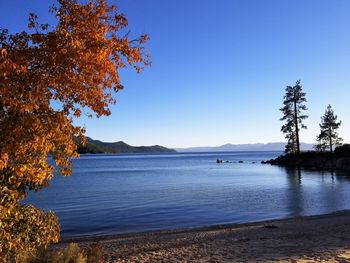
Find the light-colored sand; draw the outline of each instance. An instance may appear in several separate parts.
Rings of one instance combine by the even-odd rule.
[[[93,237],[70,240],[66,239],[63,243],[72,241],[80,243],[83,247],[93,242],[99,241],[106,254],[106,262],[231,262],[350,262],[350,212],[343,212],[329,215],[298,218],[241,225],[221,226],[191,230],[166,231],[104,237]]]

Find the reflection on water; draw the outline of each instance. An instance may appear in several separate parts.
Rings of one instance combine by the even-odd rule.
[[[94,234],[105,234],[188,227],[196,227],[217,224],[238,223],[295,216],[329,213],[350,208],[350,177],[348,173],[307,171],[260,164],[260,161],[270,159],[280,154],[279,152],[236,152],[230,153],[139,155],[88,155],[73,161],[73,176],[69,178],[58,177],[54,179],[50,187],[38,193],[31,194],[26,201],[48,210],[52,209],[59,215],[63,236]],[[231,163],[216,164],[216,159],[227,160]]]
[[[287,209],[289,212],[288,216],[300,216],[304,210],[303,199],[302,179],[301,170],[299,169],[290,169],[286,168],[285,170],[287,179],[289,186],[287,189],[287,195],[288,205]]]
[[[286,190],[288,194],[288,204],[287,209],[289,212],[289,216],[301,216],[307,214],[308,205],[318,206],[307,199],[310,198],[310,191],[314,191],[317,185],[317,197],[312,197],[317,199],[320,205],[333,211],[338,211],[344,209],[342,198],[348,198],[349,192],[344,190],[342,183],[348,184],[350,181],[350,176],[346,172],[334,171],[321,171],[319,172],[303,170],[299,168],[280,168],[285,171],[289,186]],[[303,180],[303,175],[306,176],[306,189],[304,189]],[[314,187],[310,186],[310,180],[314,181]],[[346,196],[342,196],[343,193]]]

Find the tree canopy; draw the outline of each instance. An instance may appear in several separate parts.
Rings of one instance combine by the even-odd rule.
[[[16,253],[22,250],[32,251],[36,246],[58,241],[59,226],[53,213],[46,213],[32,206],[21,205],[19,201],[24,198],[29,190],[39,190],[43,187],[47,186],[55,171],[64,176],[70,175],[72,170],[70,158],[77,157],[75,139],[84,140],[84,128],[73,126],[73,118],[81,116],[83,109],[90,116],[110,115],[109,105],[115,103],[114,93],[123,88],[119,73],[120,69],[131,65],[138,73],[149,64],[149,58],[145,51],[144,45],[148,38],[146,34],[132,40],[126,30],[128,23],[126,17],[113,5],[108,5],[106,0],[92,0],[82,4],[75,0],[58,0],[58,5],[51,7],[50,11],[57,19],[57,25],[53,26],[39,23],[36,14],[30,14],[27,31],[11,34],[5,29],[0,29],[0,237],[0,258],[6,261],[16,260]],[[48,155],[52,158],[55,164],[48,163]]]
[[[332,109],[331,105],[328,105],[326,110],[324,114],[321,118],[320,129],[320,133],[317,137],[317,140],[318,144],[316,145],[316,149],[320,151],[322,151],[329,150],[330,152],[334,152],[333,151],[334,146],[340,146],[342,141],[342,138],[340,138],[337,131],[341,124],[341,121],[337,122],[337,115],[335,115],[333,110]]]

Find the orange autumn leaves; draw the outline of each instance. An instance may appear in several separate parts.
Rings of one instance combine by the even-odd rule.
[[[47,26],[37,23],[35,15],[31,16],[29,26],[33,29],[33,33],[22,32],[15,35],[10,35],[5,31],[1,31],[0,42],[0,70],[1,140],[0,144],[1,154],[0,169],[7,169],[16,166],[20,168],[12,171],[24,174],[28,182],[41,183],[40,178],[44,179],[53,174],[45,166],[42,172],[47,175],[37,176],[45,162],[47,153],[52,153],[55,160],[64,167],[68,164],[63,160],[67,155],[72,156],[75,147],[73,143],[73,135],[79,136],[84,131],[72,126],[71,116],[80,117],[83,108],[88,107],[98,116],[110,114],[109,105],[116,101],[111,94],[123,88],[118,71],[128,65],[133,66],[138,72],[149,63],[148,57],[144,52],[143,44],[149,39],[145,35],[133,40],[128,39],[128,33],[121,37],[119,32],[127,26],[127,21],[123,14],[116,13],[116,7],[107,5],[106,1],[93,1],[83,5],[73,0],[61,0],[58,7],[50,8],[58,20],[57,26],[51,31],[46,31]],[[52,101],[58,101],[61,106],[60,111],[52,107]],[[27,171],[31,169],[37,170],[31,177]],[[64,175],[69,174],[69,170],[62,170]],[[25,154],[25,160],[20,160]]]
[[[48,162],[48,157],[51,156],[61,175],[71,175],[71,157],[76,157],[76,140],[84,140],[84,128],[73,126],[73,117],[80,117],[83,110],[90,116],[110,115],[109,105],[116,102],[112,94],[123,88],[119,73],[120,69],[131,65],[138,73],[151,62],[143,47],[149,38],[146,34],[131,40],[126,29],[128,22],[124,15],[118,12],[116,7],[108,5],[105,0],[94,0],[82,5],[77,0],[59,0],[57,5],[49,10],[57,19],[57,25],[53,27],[38,23],[36,15],[30,14],[28,31],[10,35],[6,30],[0,30],[0,223],[4,224],[7,215],[15,216],[12,211],[18,210],[19,201],[24,198],[28,189],[39,189],[47,184],[54,174],[54,165]],[[0,256],[5,249],[4,243],[0,241]],[[1,236],[8,234],[3,226],[0,231]]]

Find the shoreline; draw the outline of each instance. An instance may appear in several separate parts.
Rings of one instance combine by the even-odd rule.
[[[296,217],[241,224],[217,225],[205,227],[170,230],[149,231],[136,233],[94,236],[67,237],[63,238],[59,245],[63,246],[71,242],[79,243],[84,249],[92,243],[99,242],[105,253],[105,262],[254,262],[258,261],[267,262],[350,262],[350,210],[344,210],[328,214]]]
[[[325,152],[317,152],[313,151],[305,152],[301,152],[300,155],[290,154],[285,154],[281,155],[276,158],[260,162],[262,164],[267,164],[279,166],[281,167],[292,168],[321,171],[339,171],[350,172],[350,158],[349,153],[345,153],[340,150],[333,152],[335,153]]]
[[[266,224],[271,224],[275,223],[292,221],[299,220],[307,220],[336,217],[340,215],[349,216],[350,219],[350,208],[345,210],[341,210],[325,214],[310,215],[304,216],[289,217],[277,219],[273,219],[258,221],[242,223],[218,224],[205,226],[195,227],[181,228],[158,230],[150,230],[135,232],[121,233],[111,234],[71,236],[63,237],[59,243],[82,242],[95,242],[98,240],[105,240],[123,238],[128,238],[136,236],[159,235],[191,233],[206,231],[223,230],[228,228],[233,229],[237,228],[248,227]]]

